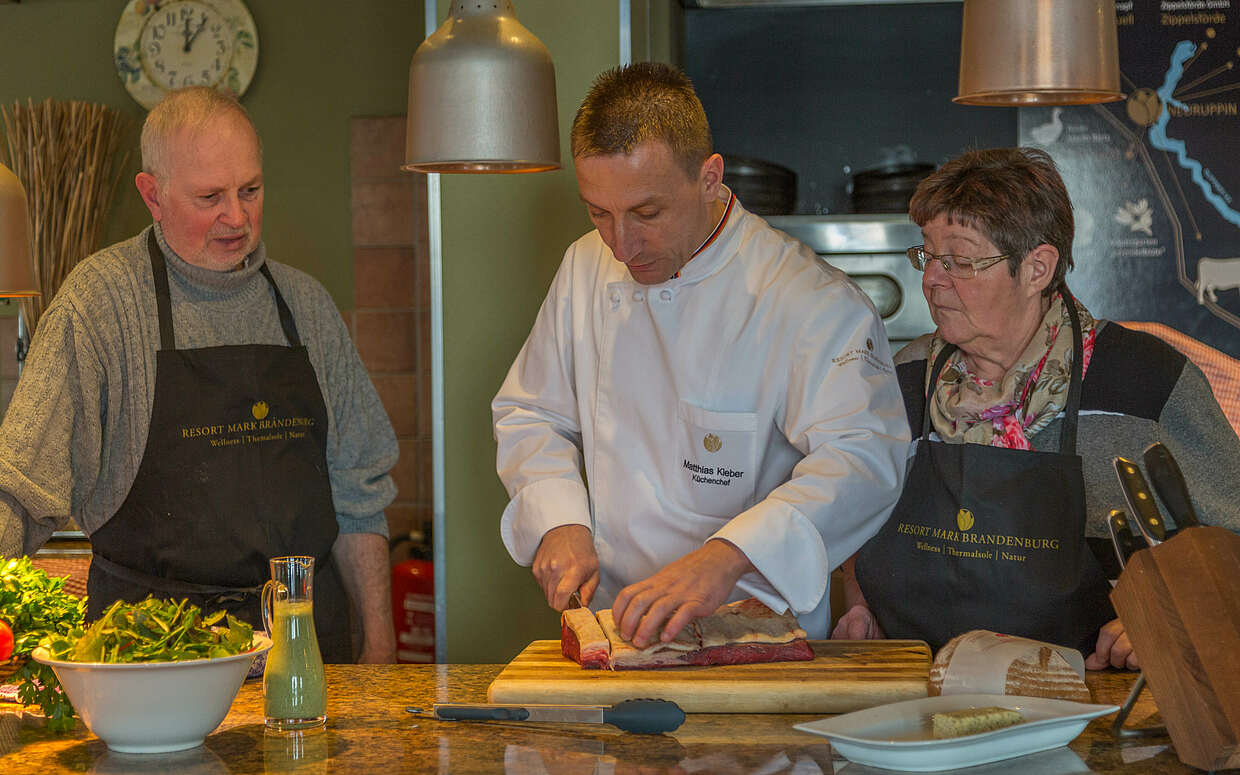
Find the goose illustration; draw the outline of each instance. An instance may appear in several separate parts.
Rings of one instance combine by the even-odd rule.
[[[1034,141],[1041,146],[1045,146],[1057,141],[1063,130],[1063,124],[1061,120],[1062,108],[1057,107],[1052,110],[1052,117],[1050,122],[1033,127],[1031,133]]]

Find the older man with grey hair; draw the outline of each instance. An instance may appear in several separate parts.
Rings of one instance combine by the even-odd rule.
[[[143,169],[134,181],[155,222],[136,236],[96,253],[74,269],[40,321],[23,375],[0,430],[0,556],[33,552],[73,516],[92,540],[88,619],[117,599],[183,598],[209,610],[224,609],[258,625],[258,597],[272,556],[301,555],[315,557],[315,623],[323,658],[330,662],[352,661],[349,607],[359,616],[363,638],[359,662],[393,662],[395,647],[388,602],[385,508],[395,495],[389,472],[399,455],[392,428],[330,296],[318,282],[296,269],[268,260],[261,238],[264,190],[260,142],[250,118],[235,100],[208,88],[174,91],[148,115],[142,134]]]

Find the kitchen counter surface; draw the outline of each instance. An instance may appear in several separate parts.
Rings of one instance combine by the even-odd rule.
[[[605,725],[531,725],[435,721],[406,713],[406,706],[428,708],[435,702],[485,702],[487,688],[501,665],[369,666],[327,666],[329,722],[326,731],[294,739],[264,736],[261,682],[246,682],[222,725],[198,748],[175,754],[134,756],[112,753],[79,722],[76,731],[64,737],[30,725],[14,733],[0,729],[0,772],[5,775],[69,773],[336,773],[355,772],[592,774],[597,773],[845,773],[855,775],[878,772],[833,757],[826,739],[793,730],[791,725],[821,717],[807,715],[694,714],[672,735],[650,736],[626,734]],[[1057,775],[1086,772],[1164,775],[1201,772],[1180,763],[1165,736],[1117,741],[1109,733],[1113,715],[1094,720],[1069,747],[969,770],[970,775],[1019,772],[1025,775]],[[1105,672],[1087,676],[1096,702],[1121,705],[1135,676],[1129,673]],[[1143,693],[1129,720],[1130,727],[1161,723],[1148,691]]]

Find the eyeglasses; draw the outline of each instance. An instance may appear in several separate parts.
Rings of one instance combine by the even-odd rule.
[[[959,279],[973,279],[980,272],[1007,258],[1007,255],[1002,255],[977,259],[973,259],[948,254],[936,255],[925,250],[923,245],[911,247],[907,250],[907,255],[914,268],[924,272],[931,261],[938,261],[949,276]]]

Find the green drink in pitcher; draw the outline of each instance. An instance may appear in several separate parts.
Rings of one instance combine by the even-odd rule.
[[[281,557],[270,559],[272,579],[266,583],[263,593],[263,614],[273,645],[268,654],[263,680],[265,724],[268,729],[278,732],[294,732],[324,726],[326,719],[326,697],[323,665],[314,627],[312,593],[313,557]]]

